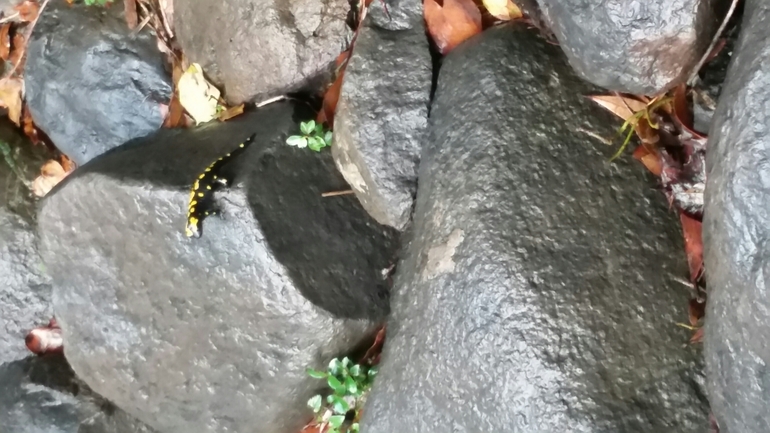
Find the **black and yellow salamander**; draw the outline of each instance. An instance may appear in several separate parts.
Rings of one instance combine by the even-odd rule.
[[[200,237],[202,233],[202,224],[204,219],[208,216],[220,213],[214,201],[214,192],[221,187],[229,187],[233,180],[221,175],[220,171],[225,164],[243,152],[251,145],[255,138],[256,134],[252,134],[247,140],[239,145],[239,147],[216,160],[211,164],[198,176],[194,182],[190,193],[185,233],[187,237]]]

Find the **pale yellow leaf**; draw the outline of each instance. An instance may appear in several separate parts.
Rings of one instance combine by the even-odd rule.
[[[22,101],[23,81],[19,78],[6,78],[0,82],[0,106],[7,108],[8,112],[8,116],[17,126],[20,125],[20,121],[22,108]]]
[[[36,178],[33,182],[32,188],[33,194],[39,197],[43,197],[55,186],[71,172],[66,171],[64,167],[56,160],[49,160],[41,167],[41,175]]]
[[[518,6],[510,0],[482,0],[483,5],[491,15],[501,20],[506,21],[523,17],[522,16],[522,12]]]
[[[213,119],[217,116],[217,105],[220,94],[219,90],[205,79],[202,69],[198,63],[193,63],[182,75],[177,83],[177,87],[180,103],[197,124],[207,122]]]
[[[604,108],[625,121],[629,119],[633,114],[646,108],[647,104],[636,99],[625,97],[620,97],[612,95],[595,95],[593,96],[589,96],[589,98]]]

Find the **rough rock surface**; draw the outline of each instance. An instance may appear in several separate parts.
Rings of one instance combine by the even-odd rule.
[[[588,81],[608,89],[635,94],[656,95],[687,79],[693,68],[707,48],[719,24],[719,19],[715,11],[718,4],[725,3],[718,0],[685,0],[673,2],[665,0],[626,1],[538,0],[544,20],[557,37],[573,68]]]
[[[432,75],[431,57],[422,14],[422,1],[416,0],[388,1],[388,13],[384,12],[381,1],[372,3],[364,26],[359,34],[346,70],[335,116],[333,154],[338,168],[356,193],[364,208],[379,222],[403,230],[410,219],[417,183],[417,169],[427,121]]]
[[[444,59],[429,123],[429,138],[422,155],[412,237],[397,272],[388,331],[378,377],[363,413],[362,433],[450,431],[455,432],[659,432],[702,433],[707,425],[708,406],[703,391],[702,360],[696,347],[686,346],[689,333],[673,324],[686,319],[687,292],[674,280],[688,272],[677,222],[640,164],[628,157],[608,165],[613,150],[590,135],[611,136],[618,124],[583,96],[598,91],[575,76],[559,48],[545,42],[533,33],[511,25],[492,28],[458,47]]]
[[[190,60],[201,64],[207,74],[224,92],[225,100],[234,104],[261,99],[299,89],[306,85],[325,80],[335,59],[345,48],[353,33],[345,23],[350,7],[348,0],[236,0],[225,2],[217,0],[199,0],[174,3],[175,32],[185,54]]]
[[[322,192],[348,189],[327,151],[320,154],[284,144],[308,113],[293,115],[291,103],[278,103],[225,122],[186,130],[164,130],[115,150],[76,171],[44,199],[40,218],[41,252],[55,282],[54,307],[66,338],[65,353],[77,375],[96,391],[161,432],[242,432],[296,433],[308,419],[305,404],[320,385],[305,375],[306,367],[320,368],[364,339],[388,312],[388,288],[381,271],[389,266],[396,246],[396,231],[374,223],[353,196],[322,198]],[[225,168],[235,174],[237,186],[218,195],[225,216],[206,218],[201,239],[187,239],[183,231],[191,181],[213,160],[231,150],[253,132],[257,134],[256,143]]]
[[[77,163],[81,164],[133,138],[144,136],[158,129],[163,121],[160,104],[168,104],[171,92],[170,75],[164,71],[163,57],[158,50],[155,36],[146,28],[133,38],[125,22],[122,1],[105,8],[85,6],[81,4],[69,5],[65,2],[55,1],[50,3],[38,21],[28,46],[25,70],[26,99],[37,126],[47,134],[59,149]]]
[[[4,433],[153,433],[151,429],[92,392],[88,387],[76,378],[62,356],[49,356],[44,358],[30,357],[10,363],[0,365],[0,425]]]
[[[770,148],[770,114],[767,110],[770,93],[770,6],[765,2],[747,1],[741,32],[709,135],[703,233],[708,285],[708,296],[704,347],[707,366],[710,401],[722,433],[756,433],[770,431],[770,375],[767,366],[770,361],[770,297],[767,278],[770,262],[766,241],[770,235],[770,215],[767,210],[770,199],[767,153]]]
[[[42,262],[38,254],[35,232],[35,202],[29,188],[46,156],[41,147],[34,147],[14,129],[8,120],[4,119],[0,124],[0,365],[30,355],[24,344],[25,333],[35,326],[47,323],[52,313],[51,302],[51,285],[42,268]],[[8,146],[8,155],[13,168],[3,156],[3,146]]]

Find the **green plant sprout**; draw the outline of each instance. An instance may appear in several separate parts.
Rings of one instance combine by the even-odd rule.
[[[322,124],[318,124],[313,120],[305,122],[301,122],[300,127],[302,135],[294,135],[287,138],[286,143],[291,146],[295,146],[299,148],[304,148],[306,147],[314,151],[318,152],[325,147],[331,146],[332,138],[332,132],[328,131],[324,132],[324,128]]]
[[[634,131],[634,127],[642,117],[647,118],[651,128],[658,129],[659,125],[652,120],[650,113],[652,112],[661,106],[673,100],[673,97],[666,97],[647,105],[643,110],[640,110],[636,112],[626,120],[620,128],[618,132],[619,135],[624,133],[628,129],[624,142],[616,153],[610,158],[610,162],[620,156],[626,148],[630,141]]]
[[[100,6],[104,6],[108,3],[109,3],[114,0],[83,0],[85,5],[90,6],[96,5]]]
[[[325,397],[326,406],[325,408],[323,395],[318,394],[309,399],[307,403],[316,415],[316,421],[319,425],[328,424],[329,428],[326,433],[341,433],[347,430],[342,427],[346,420],[353,421],[347,431],[357,433],[360,425],[356,422],[360,410],[365,400],[365,393],[370,389],[377,372],[377,368],[352,363],[349,358],[345,357],[341,359],[335,358],[330,362],[326,372],[315,370],[308,368],[306,373],[311,377],[317,379],[324,379],[332,392]],[[350,417],[351,410],[354,416]]]

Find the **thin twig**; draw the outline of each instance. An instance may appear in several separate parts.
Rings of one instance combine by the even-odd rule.
[[[14,66],[9,73],[4,76],[0,82],[4,82],[5,81],[12,76],[22,62],[22,60],[26,54],[26,49],[30,41],[30,38],[35,27],[40,17],[43,14],[44,10],[49,2],[49,0],[44,0],[39,9],[38,14],[33,21],[29,24],[29,28],[25,35],[25,42],[24,46],[20,48],[21,50],[21,55],[19,56],[19,60]]]
[[[0,19],[0,24],[4,24],[17,18],[20,14],[19,12],[15,12],[7,17]]]
[[[344,190],[342,191],[334,191],[330,192],[322,193],[322,197],[329,197],[345,195],[354,194],[354,190]]]
[[[174,36],[169,24],[168,23],[168,18],[165,11],[164,4],[159,0],[158,1],[158,5],[160,16],[161,23],[165,29],[167,38],[172,39]]]
[[[739,0],[733,0],[730,7],[720,26],[714,36],[708,48],[704,53],[700,60],[693,71],[686,84],[692,86],[706,60],[710,55],[715,46],[722,34],[736,7]]]
[[[289,99],[288,97],[284,95],[280,95],[257,103],[255,103],[255,107],[258,108],[265,106],[274,102],[281,101],[279,100]]]

